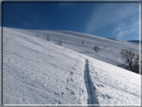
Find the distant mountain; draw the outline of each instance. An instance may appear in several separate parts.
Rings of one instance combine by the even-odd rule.
[[[127,42],[138,43],[139,43],[139,40],[131,40],[129,41]]]

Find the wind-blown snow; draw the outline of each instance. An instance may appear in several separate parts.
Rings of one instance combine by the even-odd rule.
[[[34,31],[7,28],[3,28],[3,88],[3,96],[4,104],[57,104],[79,104],[83,105],[92,104],[100,104],[98,105],[107,104],[117,104],[140,105],[140,75],[123,69],[113,65],[106,63],[108,62],[104,56],[102,61],[96,59],[93,59],[99,55],[99,54],[92,52],[94,55],[93,58],[88,56],[84,54],[89,51],[90,46],[93,46],[93,36],[88,36],[89,40],[85,37],[88,37],[80,33],[80,36],[83,35],[85,39],[84,40],[90,43],[89,48],[87,44],[83,47],[81,43],[76,44],[78,40],[81,40],[78,33],[78,37],[72,32],[65,34],[66,31],[46,31],[39,31],[42,38],[35,35],[38,34]],[[131,43],[126,43],[109,40],[104,43],[103,41],[106,41],[106,39],[96,37],[96,39],[101,40],[103,45],[108,42],[108,47],[112,47],[109,41],[114,42],[115,46],[121,48],[124,46],[117,46],[121,43],[126,44],[123,48],[136,48],[137,53],[137,45],[131,45]],[[64,39],[63,46],[59,46],[53,43],[52,42],[57,42],[60,38]],[[44,37],[47,32],[49,33],[51,42],[49,40],[49,43]],[[103,56],[102,52],[108,52],[103,48],[100,52],[100,58]],[[111,63],[115,61],[112,57]],[[99,44],[98,42],[94,40],[95,42]],[[87,54],[91,56],[92,54]],[[79,51],[83,51],[79,53]],[[92,44],[90,42],[91,40]],[[107,61],[103,62],[105,60]]]

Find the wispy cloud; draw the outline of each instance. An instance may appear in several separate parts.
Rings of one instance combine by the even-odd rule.
[[[118,26],[120,26],[117,24],[121,23],[125,22],[125,20],[132,18],[139,10],[138,6],[139,6],[137,2],[137,4],[135,3],[109,3],[101,4],[101,3],[97,5],[94,8],[94,10],[92,14],[91,14],[89,19],[88,20],[86,27],[86,33],[92,33],[96,31],[105,27],[107,27],[112,24],[113,25],[115,25],[116,23],[116,28],[115,30],[119,28]],[[123,30],[122,29],[118,31],[117,31],[119,34],[117,35],[123,35],[123,33],[129,32],[128,30],[132,31],[132,29],[127,29],[126,31],[126,28],[125,28],[125,32],[119,32]],[[125,23],[125,26],[126,27],[131,26],[128,24],[131,24],[136,23],[132,21],[129,23]],[[116,31],[113,32],[117,33],[116,32]]]
[[[119,26],[115,28],[112,34],[115,35],[116,39],[122,40],[126,40],[126,37],[128,39],[129,37],[129,40],[136,39],[134,40],[138,40],[139,39],[138,34],[139,36],[139,21],[136,22],[130,25],[126,24],[119,25]]]

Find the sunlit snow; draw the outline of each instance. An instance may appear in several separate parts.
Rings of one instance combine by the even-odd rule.
[[[117,64],[121,64],[123,62],[119,54],[120,49],[132,49],[138,54],[138,45],[132,43],[120,41],[116,41],[99,37],[75,32],[63,31],[49,31],[27,30],[7,28],[5,26],[3,29],[3,100],[5,105],[12,104],[51,104],[58,105],[71,104],[86,105],[90,104],[105,105],[140,105],[141,88],[140,81],[140,75],[116,66]],[[92,49],[94,45],[100,46],[100,51],[97,53]],[[56,44],[54,44],[61,40],[64,46],[60,46]],[[48,34],[51,40],[49,41],[45,40]],[[84,40],[84,44],[80,43]]]

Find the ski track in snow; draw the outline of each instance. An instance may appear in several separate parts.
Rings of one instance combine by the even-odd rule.
[[[88,104],[99,104],[98,100],[94,92],[95,89],[96,91],[96,89],[93,85],[93,83],[91,79],[90,74],[89,65],[88,67],[89,63],[88,65],[88,59],[86,59],[85,67],[84,72],[84,78],[86,86],[88,97]]]
[[[87,35],[82,38],[82,34],[75,33],[75,35],[65,34],[57,32],[51,31],[43,32],[37,31],[37,34],[41,35],[41,38],[35,36],[36,31],[31,32],[31,31],[15,29],[4,28],[4,55],[3,67],[4,75],[4,84],[3,82],[4,90],[4,104],[54,104],[58,105],[67,104],[85,104],[85,106],[93,104],[100,104],[98,105],[107,104],[126,104],[140,104],[139,95],[140,97],[140,79],[139,75],[124,69],[114,66],[121,61],[118,53],[121,48],[132,49],[137,49],[134,51],[138,52],[137,45],[133,46],[131,43],[124,43],[120,41],[114,41]],[[100,46],[101,50],[99,53],[94,53],[91,49],[92,46],[94,46],[94,41],[96,45]],[[59,38],[64,38],[62,47],[54,44],[54,42],[58,42]],[[50,42],[46,42],[46,34],[50,34]],[[83,40],[87,41],[83,44],[79,43]],[[110,61],[111,64],[105,63]],[[128,46],[123,46],[125,44]],[[115,58],[117,58],[117,62]],[[119,44],[122,43],[122,45]],[[112,49],[112,51],[109,50]]]

